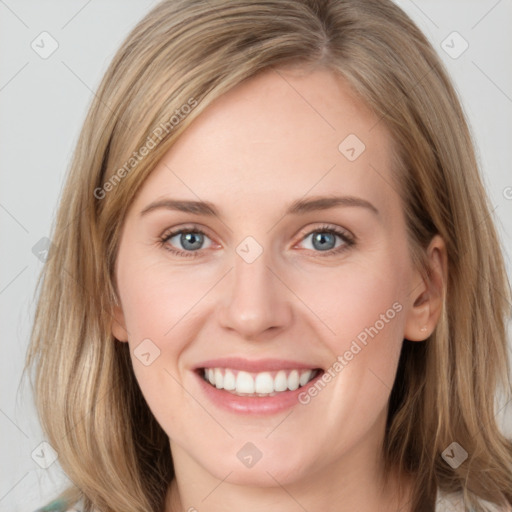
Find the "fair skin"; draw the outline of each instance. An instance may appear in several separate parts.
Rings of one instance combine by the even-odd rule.
[[[411,264],[401,201],[391,173],[391,140],[382,123],[349,90],[344,81],[325,69],[303,72],[297,69],[264,72],[221,96],[200,115],[161,160],[137,194],[124,222],[116,266],[120,305],[116,308],[112,331],[117,340],[130,343],[134,373],[151,410],[169,437],[176,475],[167,497],[166,510],[220,510],[269,511],[410,511],[407,495],[399,502],[396,495],[397,474],[384,485],[381,453],[389,397],[394,380],[403,339],[420,342],[429,338],[441,312],[441,291],[446,269],[446,254],[442,238],[435,236],[427,251],[435,273],[427,282]],[[194,368],[200,361],[231,356],[252,360],[275,358],[304,362],[325,371],[350,348],[352,341],[396,304],[402,307],[308,404],[297,403],[277,413],[250,415],[225,409],[206,396]],[[352,204],[284,216],[288,204],[315,196],[355,196],[372,204],[376,210]],[[140,215],[149,204],[165,198],[212,202],[221,216],[210,216],[158,208]],[[158,240],[172,229],[188,228],[192,222],[206,233],[193,251],[178,233],[161,245]],[[350,162],[337,147],[350,134],[355,134],[367,147],[356,160]],[[237,247],[250,235],[264,251],[250,264],[237,253]],[[142,364],[133,352],[145,338],[161,353],[150,365]],[[261,452],[261,460],[247,468],[236,454],[249,441]],[[326,224],[356,237],[353,245],[321,228]],[[326,233],[328,250],[313,241],[316,233]],[[196,258],[173,254],[164,247],[196,254]]]

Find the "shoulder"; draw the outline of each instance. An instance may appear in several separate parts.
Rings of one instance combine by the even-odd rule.
[[[55,500],[47,505],[33,512],[82,512],[83,510],[81,501],[71,506],[68,502],[62,500]]]
[[[437,495],[435,512],[465,512],[465,509],[463,499],[463,492],[449,494],[438,491]]]
[[[473,509],[468,508],[464,505],[463,492],[449,493],[445,493],[438,491],[437,495],[435,512],[472,512]],[[512,508],[508,507],[504,509],[490,502],[480,499],[479,503],[486,512],[512,512]]]

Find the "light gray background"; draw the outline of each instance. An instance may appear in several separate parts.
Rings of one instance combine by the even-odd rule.
[[[148,0],[66,0],[56,1],[0,0],[0,317],[1,327],[0,388],[0,512],[32,512],[56,494],[64,480],[58,461],[45,470],[34,461],[41,452],[40,443],[44,441],[32,404],[28,386],[18,387],[34,311],[34,288],[43,263],[31,252],[34,245],[44,237],[49,236],[59,195],[82,122],[99,81],[114,53],[130,29],[156,2]],[[397,0],[398,4],[417,22],[431,40],[446,64],[459,92],[474,135],[485,181],[494,207],[494,213],[506,252],[507,268],[511,276],[512,234],[512,38],[512,0]],[[58,49],[46,59],[41,58],[30,46],[46,30],[58,43]],[[512,437],[512,414],[508,406],[497,415],[505,432]],[[457,31],[469,45],[468,49],[455,59],[445,52],[443,46],[454,55],[462,51],[464,42],[452,32]],[[47,38],[45,48],[51,47]]]

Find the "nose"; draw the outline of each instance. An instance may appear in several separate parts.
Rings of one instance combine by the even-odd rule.
[[[253,340],[266,338],[270,332],[277,333],[291,323],[292,316],[291,300],[294,296],[284,283],[285,279],[271,262],[266,252],[265,250],[254,262],[249,263],[235,253],[234,266],[225,280],[223,291],[224,296],[218,311],[219,322],[223,328],[235,331],[239,337]]]

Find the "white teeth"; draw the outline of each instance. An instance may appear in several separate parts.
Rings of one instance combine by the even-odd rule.
[[[239,371],[236,380],[236,391],[239,393],[247,393],[249,394],[254,393],[255,389],[254,379],[250,374],[244,371]]]
[[[264,393],[262,394],[270,393],[274,391],[274,383],[270,373],[266,372],[262,372],[264,373],[260,373],[256,376],[255,383],[255,392],[258,393]]]
[[[299,383],[300,386],[304,386],[310,379],[312,372],[312,370],[309,370],[305,372],[301,372]]]
[[[274,386],[275,391],[280,392],[285,391],[287,388],[287,383],[288,385],[286,373],[284,370],[280,370],[275,377]]]
[[[299,386],[299,375],[297,370],[292,370],[292,371],[288,377],[288,388],[291,390],[296,390]]]
[[[224,386],[224,378],[222,372],[219,368],[216,368],[214,373],[215,381],[215,385],[218,389],[222,389]]]
[[[216,368],[206,368],[204,371],[204,378],[214,387],[238,394],[245,395],[255,394],[259,396],[266,396],[289,390],[293,391],[307,384],[317,373],[313,370],[282,370],[275,372],[267,372],[251,373],[244,371],[239,371],[230,369]]]
[[[224,376],[224,389],[229,391],[237,389],[236,388],[236,382],[234,374],[230,370],[226,370]]]

